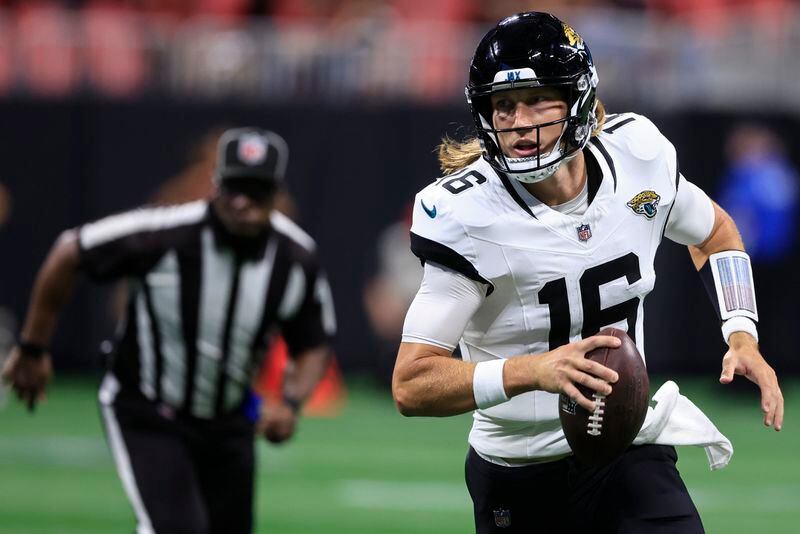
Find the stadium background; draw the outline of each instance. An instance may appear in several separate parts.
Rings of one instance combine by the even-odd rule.
[[[761,211],[739,222],[753,240],[766,232],[781,243],[755,260],[763,351],[783,381],[787,403],[786,429],[776,436],[760,428],[756,391],[745,382],[724,389],[715,384],[724,347],[710,306],[684,249],[665,241],[656,260],[661,280],[647,302],[646,348],[649,369],[658,377],[684,376],[679,382],[733,440],[737,453],[729,469],[706,474],[700,450],[682,450],[681,466],[711,532],[794,532],[800,516],[794,503],[800,498],[800,431],[796,430],[800,364],[788,335],[796,330],[797,201],[800,117],[800,7],[790,0],[642,0],[547,2],[455,0],[427,1],[174,0],[0,1],[0,317],[0,353],[6,349],[24,312],[36,268],[62,228],[148,202],[169,180],[187,173],[207,136],[224,126],[257,125],[280,131],[290,144],[289,186],[298,221],[316,238],[333,287],[341,327],[335,350],[347,384],[347,402],[338,416],[306,420],[294,444],[278,449],[262,446],[259,492],[260,532],[463,532],[469,530],[469,502],[461,477],[469,417],[440,420],[403,420],[393,408],[385,385],[394,339],[377,330],[364,305],[368,286],[379,275],[384,229],[402,223],[413,194],[438,174],[433,149],[442,135],[465,136],[472,131],[462,92],[471,51],[488,25],[504,15],[531,8],[552,11],[571,23],[591,46],[600,73],[600,95],[611,112],[632,111],[648,115],[677,146],[682,172],[716,198],[729,198],[737,159],[736,132],[756,129],[772,139],[772,164],[741,169],[780,169],[783,175],[751,173],[757,189],[746,192]],[[58,375],[50,402],[31,418],[7,398],[0,419],[0,532],[114,532],[128,529],[132,519],[102,439],[92,396],[101,364],[98,345],[113,333],[112,288],[92,288],[80,285],[53,344]],[[772,202],[758,201],[764,190]]]

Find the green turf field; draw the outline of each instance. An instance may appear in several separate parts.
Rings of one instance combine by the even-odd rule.
[[[258,532],[283,533],[462,533],[471,531],[470,502],[462,479],[469,416],[444,419],[404,419],[396,412],[388,393],[368,386],[351,384],[346,409],[338,419],[305,419],[294,442],[281,448],[260,445],[258,488]],[[0,413],[0,534],[54,533],[69,534],[132,532],[133,519],[104,442],[94,401],[94,386],[92,381],[60,378],[53,387],[49,402],[32,417],[11,399]],[[794,533],[800,530],[800,382],[784,383],[788,414],[783,432],[776,433],[761,426],[757,397],[745,393],[744,398],[725,393],[712,379],[702,382],[696,379],[679,381],[685,393],[704,409],[733,442],[736,452],[728,469],[709,473],[702,449],[682,448],[679,466],[700,510],[709,533]]]

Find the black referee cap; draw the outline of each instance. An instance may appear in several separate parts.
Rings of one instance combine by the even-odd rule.
[[[256,178],[272,183],[283,183],[288,162],[288,145],[282,137],[274,132],[254,127],[227,129],[222,135],[218,143],[218,157],[215,177],[215,181],[219,183],[229,178]]]

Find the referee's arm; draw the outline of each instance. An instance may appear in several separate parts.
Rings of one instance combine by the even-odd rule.
[[[299,310],[281,321],[280,330],[287,345],[290,357],[283,376],[283,393],[282,402],[265,409],[259,425],[266,438],[273,443],[280,443],[290,438],[294,433],[301,405],[312,395],[315,388],[325,374],[331,354],[330,345],[336,330],[336,318],[330,289],[326,277],[317,264],[315,258],[305,263],[304,268],[306,293],[303,297]]]
[[[310,396],[326,371],[330,354],[330,345],[336,330],[335,313],[330,288],[325,275],[315,261],[305,265],[305,273],[307,281],[306,292],[299,310],[291,317],[281,322],[281,331],[288,348],[291,363],[285,369],[283,399],[296,408]]]
[[[79,269],[80,259],[78,232],[72,229],[64,231],[54,245],[36,277],[26,318],[18,344],[12,350],[3,368],[2,376],[5,381],[9,382],[20,400],[26,403],[31,411],[35,404],[45,398],[45,387],[53,375],[51,358],[48,347],[56,326],[58,318],[71,293]]]
[[[309,398],[326,372],[331,352],[328,344],[324,344],[303,351],[289,359],[291,363],[285,369],[283,395],[288,402],[301,404]]]
[[[331,349],[325,344],[304,350],[290,358],[283,375],[283,396],[281,402],[264,406],[258,426],[258,432],[263,434],[268,441],[276,444],[285,442],[292,437],[296,429],[300,408],[303,402],[309,398],[326,371]]]

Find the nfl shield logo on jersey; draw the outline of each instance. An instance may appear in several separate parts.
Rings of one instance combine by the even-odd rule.
[[[510,510],[496,509],[494,512],[494,518],[496,526],[502,528],[506,528],[510,526],[511,522],[511,515]]]
[[[577,402],[568,396],[562,393],[559,399],[560,406],[560,410],[570,415],[575,415],[577,408]]]
[[[582,224],[576,228],[578,236],[580,241],[586,241],[592,237],[591,229],[588,224]]]

